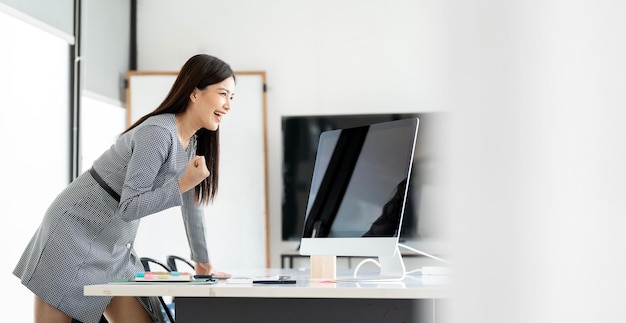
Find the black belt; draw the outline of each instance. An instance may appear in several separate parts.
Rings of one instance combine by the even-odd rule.
[[[90,168],[89,171],[92,176],[101,187],[112,197],[118,202],[120,202],[120,195],[111,188],[99,175],[93,168]]]

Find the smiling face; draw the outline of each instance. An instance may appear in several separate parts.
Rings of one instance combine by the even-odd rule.
[[[204,128],[213,131],[217,130],[223,116],[227,114],[230,110],[235,88],[235,82],[232,76],[220,82],[210,85],[203,90],[196,88],[190,96],[191,104],[190,108],[194,121],[198,123],[199,128]]]

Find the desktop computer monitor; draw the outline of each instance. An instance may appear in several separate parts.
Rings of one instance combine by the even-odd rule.
[[[324,132],[320,135],[306,211],[306,217],[300,247],[300,255],[356,256],[378,257],[381,268],[379,279],[404,277],[404,265],[397,247],[405,205],[419,123],[419,119],[412,118]]]

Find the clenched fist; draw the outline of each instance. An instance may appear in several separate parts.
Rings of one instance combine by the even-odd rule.
[[[189,162],[182,177],[179,181],[179,185],[181,193],[183,193],[194,187],[210,175],[210,173],[207,168],[204,156],[194,156]]]

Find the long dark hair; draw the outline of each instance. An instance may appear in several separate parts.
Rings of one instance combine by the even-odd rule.
[[[191,94],[195,88],[204,90],[207,86],[221,82],[230,77],[234,77],[234,72],[228,64],[217,58],[206,54],[199,54],[192,57],[184,64],[167,96],[155,110],[145,115],[128,128],[124,133],[129,131],[150,117],[161,114],[168,113],[178,114],[184,112],[187,108]],[[202,128],[196,132],[197,142],[196,155],[205,156],[206,165],[211,174],[194,188],[194,201],[199,204],[207,204],[213,201],[218,189],[219,151],[219,129],[212,131]]]

